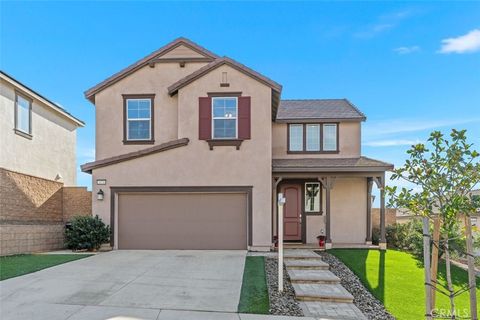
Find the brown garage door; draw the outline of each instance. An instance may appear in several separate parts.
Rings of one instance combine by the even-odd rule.
[[[118,249],[247,249],[247,195],[243,193],[133,193],[131,194],[119,194],[118,217]]]

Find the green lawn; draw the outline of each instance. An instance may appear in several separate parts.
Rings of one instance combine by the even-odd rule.
[[[238,308],[238,312],[242,313],[269,314],[269,301],[268,290],[266,282],[265,265],[265,258],[261,256],[246,256],[240,300]]]
[[[334,249],[327,251],[340,259],[360,278],[363,283],[385,306],[387,310],[400,320],[423,319],[425,310],[424,268],[412,255],[404,252],[393,250],[382,251],[376,250],[352,249]],[[468,284],[468,277],[467,272],[452,265],[452,280],[456,290]],[[455,298],[457,315],[462,316],[469,315],[469,296],[467,291]],[[437,292],[436,309],[445,312],[450,310],[448,297]],[[439,263],[439,282],[445,285],[445,263]],[[480,297],[480,284],[477,280],[477,297]]]
[[[87,257],[92,255],[86,254],[26,254],[22,255],[19,255],[0,257],[0,280],[4,280],[10,278],[19,276],[41,270],[46,268]]]

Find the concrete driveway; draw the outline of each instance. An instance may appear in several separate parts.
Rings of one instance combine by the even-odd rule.
[[[14,319],[47,319],[51,320],[103,319],[162,319],[160,310],[185,310],[231,312],[236,312],[240,296],[246,251],[113,251],[68,263],[23,276],[0,282],[1,320]]]

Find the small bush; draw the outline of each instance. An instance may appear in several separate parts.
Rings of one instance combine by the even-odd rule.
[[[380,229],[378,228],[373,228],[372,231],[372,244],[377,245],[379,244],[380,238]]]
[[[65,234],[66,240],[66,245],[69,249],[76,250],[87,250],[89,251],[98,250],[102,244],[108,242],[110,237],[110,228],[96,215],[95,217],[89,216],[77,216],[72,218],[70,226],[66,228]]]
[[[397,223],[386,227],[386,235],[387,243],[390,248],[394,248],[410,252],[415,256],[419,258],[423,257],[423,234],[422,221],[419,219],[413,219],[403,224]],[[465,236],[459,226],[456,226],[449,234],[449,247],[452,258],[465,256],[466,248]],[[439,256],[442,257],[444,253],[443,244],[442,241],[439,250]],[[433,237],[433,228],[431,228],[430,233]]]

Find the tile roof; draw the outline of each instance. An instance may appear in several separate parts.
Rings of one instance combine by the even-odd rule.
[[[352,171],[378,171],[376,170],[384,171],[393,169],[393,164],[388,163],[362,156],[355,158],[315,158],[293,159],[272,159],[272,168],[274,172],[313,172],[320,171],[324,172],[326,171],[330,172],[341,171],[345,172]]]
[[[91,174],[93,169],[95,169],[126,161],[160,152],[161,152],[180,147],[185,146],[189,143],[188,137],[179,139],[167,142],[151,147],[144,149],[119,155],[91,162],[81,165],[82,172],[89,173]]]
[[[281,100],[277,114],[276,120],[280,122],[288,120],[305,120],[309,119],[328,120],[347,120],[362,121],[367,120],[365,116],[359,109],[346,99],[307,99],[305,100]]]

